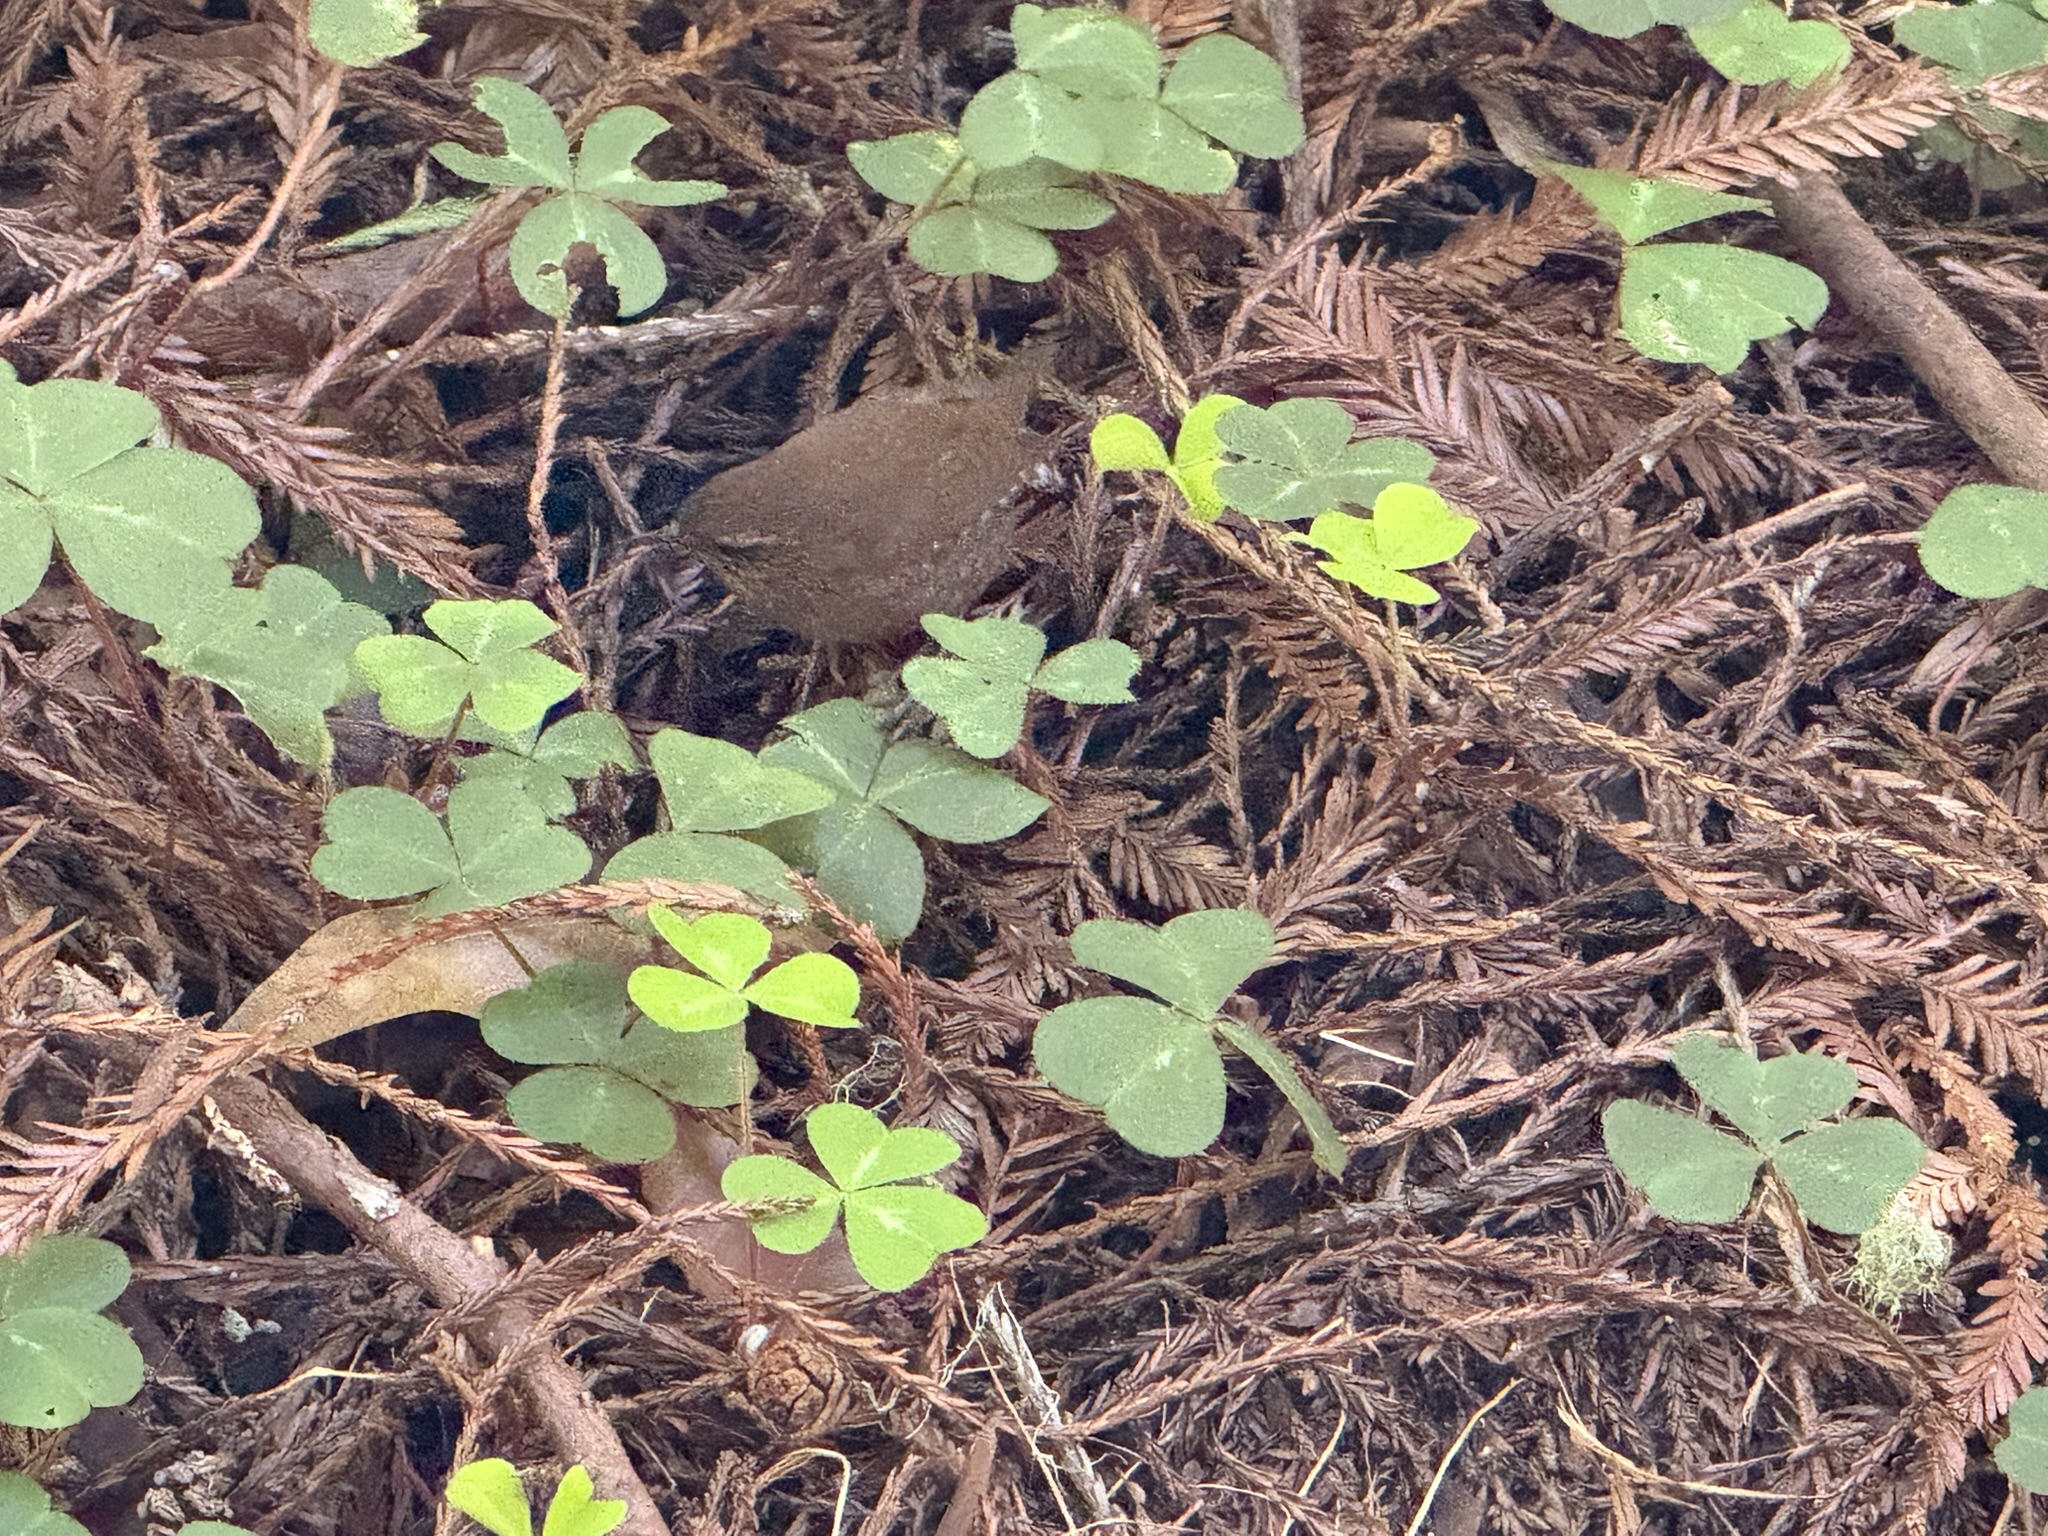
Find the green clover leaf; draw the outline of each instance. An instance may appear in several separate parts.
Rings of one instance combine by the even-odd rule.
[[[751,1006],[821,1028],[856,1028],[859,979],[845,963],[827,954],[801,954],[752,979],[769,955],[773,940],[767,927],[754,918],[736,914],[710,913],[690,922],[658,903],[647,914],[660,935],[703,975],[657,966],[638,966],[627,981],[630,998],[651,1020],[670,1030],[692,1032],[725,1029],[743,1022]]]
[[[1370,507],[1382,490],[1397,482],[1426,480],[1435,467],[1435,456],[1421,446],[1393,438],[1351,442],[1356,423],[1348,411],[1332,399],[1301,398],[1283,401],[1266,410],[1243,404],[1225,411],[1213,422],[1220,444],[1243,460],[1215,468],[1214,484],[1230,506],[1255,519],[1287,521],[1313,517],[1346,504]]]
[[[428,39],[418,30],[419,0],[312,0],[308,21],[310,42],[322,55],[349,67],[366,68],[411,51]]]
[[[94,1408],[125,1404],[142,1389],[144,1360],[126,1329],[100,1313],[126,1289],[131,1271],[126,1256],[115,1244],[80,1235],[62,1234],[40,1238],[19,1254],[0,1258],[0,1423],[38,1430],[62,1429],[81,1422]]]
[[[972,210],[991,219],[1006,220],[1030,230],[1083,230],[1097,227],[1114,215],[1114,204],[1073,184],[1080,178],[1072,168],[1035,158],[1016,165],[982,171],[974,183],[970,201]]]
[[[18,1472],[0,1471],[0,1528],[14,1536],[91,1536],[86,1528],[68,1515],[52,1510],[49,1494],[30,1478]]]
[[[1816,1122],[1845,1109],[1857,1091],[1857,1075],[1846,1065],[1813,1052],[1760,1061],[1731,1041],[1698,1034],[1677,1042],[1671,1061],[1708,1106],[1723,1114],[1749,1138],[1746,1142],[1685,1116],[1627,1099],[1610,1104],[1601,1119],[1608,1152],[1627,1180],[1645,1192],[1655,1210],[1671,1219],[1707,1222],[1733,1221],[1747,1205],[1757,1169],[1767,1161],[1774,1166],[1809,1221],[1826,1230],[1855,1235],[1875,1225],[1925,1162],[1926,1149],[1909,1128],[1892,1119],[1866,1118],[1814,1126]]]
[[[1748,0],[1741,10],[1724,22],[1688,28],[1688,38],[1712,67],[1731,80],[1760,86],[1784,79],[1801,88],[1848,63],[1853,51],[1845,34],[1824,20],[1792,21],[1774,0]]]
[[[1441,497],[1426,487],[1404,483],[1387,487],[1374,502],[1374,516],[1368,520],[1337,511],[1317,516],[1307,534],[1294,536],[1333,557],[1318,564],[1327,574],[1377,598],[1421,604],[1438,601],[1439,593],[1428,584],[1405,574],[1406,570],[1448,561],[1462,551],[1479,528],[1477,521],[1455,513]]]
[[[1766,253],[1714,244],[1674,244],[1631,248],[1624,257],[1619,299],[1623,335],[1646,356],[1667,362],[1701,362],[1721,374],[1740,367],[1753,340],[1777,335],[1795,326],[1811,328],[1828,305],[1828,290],[1821,278],[1804,268]]]
[[[520,1129],[538,1140],[582,1146],[601,1162],[635,1164],[657,1160],[673,1149],[676,1133],[672,1113],[657,1093],[617,1072],[593,1066],[558,1066],[530,1075],[507,1093],[506,1109]]]
[[[722,1107],[742,1101],[758,1076],[739,1028],[682,1034],[638,1018],[629,1002],[627,980],[610,967],[570,961],[541,972],[527,988],[498,995],[487,1004],[481,1027],[487,1044],[509,1059],[529,1064],[604,1067],[672,1102],[697,1107]]]
[[[621,850],[606,864],[602,877],[608,882],[660,879],[730,887],[794,915],[804,909],[803,899],[789,881],[789,868],[783,859],[768,848],[735,836],[670,831],[641,838]]]
[[[624,1500],[599,1500],[594,1497],[594,1484],[587,1469],[578,1463],[565,1473],[552,1498],[544,1521],[543,1536],[605,1536],[625,1521],[628,1507]]]
[[[1997,3],[1980,5],[1914,5],[1893,22],[1893,36],[1897,42],[1953,69],[1958,85],[1975,88],[1989,77],[2039,65],[2048,57],[2048,23],[2015,5]]]
[[[849,1248],[857,1269],[876,1289],[900,1292],[925,1277],[942,1254],[970,1247],[988,1234],[987,1219],[977,1207],[923,1180],[956,1161],[961,1149],[944,1133],[922,1128],[887,1129],[870,1110],[835,1102],[815,1108],[806,1121],[811,1143],[831,1183],[787,1159],[764,1156],[740,1158],[726,1169],[721,1190],[729,1201],[805,1200],[808,1207],[792,1213],[755,1218],[754,1233],[763,1246],[782,1253],[807,1253],[824,1242],[844,1210]]]
[[[1821,1127],[1792,1139],[1773,1151],[1773,1163],[1807,1219],[1825,1230],[1852,1235],[1866,1231],[1886,1213],[1895,1197],[1920,1171],[1926,1159],[1926,1147],[1906,1125],[1888,1118],[1861,1118]]]
[[[1036,157],[1081,171],[1099,169],[1105,161],[1105,147],[1075,95],[1037,75],[1018,69],[995,79],[976,93],[962,114],[958,141],[963,152],[984,171],[1018,165]]]
[[[507,146],[502,156],[484,156],[448,140],[432,146],[429,154],[463,178],[498,187],[544,187],[566,192],[572,185],[572,160],[568,138],[553,110],[539,94],[517,81],[488,75],[475,82],[474,100],[478,110],[498,123]]]
[[[1067,1095],[1103,1109],[1110,1125],[1131,1145],[1155,1156],[1179,1157],[1201,1153],[1220,1133],[1224,1123],[1225,1087],[1219,1035],[1266,1073],[1303,1118],[1320,1167],[1341,1175],[1348,1155],[1340,1136],[1288,1057],[1257,1031],[1215,1017],[1224,1002],[1248,977],[1271,961],[1277,937],[1270,923],[1255,912],[1223,909],[1183,914],[1160,928],[1124,921],[1090,921],[1077,926],[1071,941],[1077,962],[1151,991],[1165,1002],[1125,997],[1090,998],[1064,1005],[1041,1018],[1034,1041],[1034,1057],[1041,1075]]]
[[[510,1060],[533,1065],[600,1064],[608,1061],[623,1037],[630,1015],[625,984],[612,967],[587,962],[568,962],[540,971],[526,987],[497,994],[485,1003],[479,1029],[490,1048]]]
[[[1218,1018],[1212,1025],[1220,1038],[1254,1063],[1273,1082],[1303,1122],[1317,1166],[1333,1177],[1341,1177],[1347,1168],[1349,1151],[1327,1111],[1315,1097],[1293,1062],[1269,1037],[1252,1028],[1232,1020]]]
[[[666,287],[666,267],[651,240],[632,219],[604,199],[574,192],[548,199],[529,212],[515,229],[507,254],[515,284],[526,301],[545,314],[565,318],[571,305],[566,267],[569,252],[578,244],[590,245],[603,260],[608,279],[617,292],[619,314],[635,315],[657,303]]]
[[[441,601],[428,606],[423,621],[445,644],[419,636],[384,635],[362,641],[355,653],[355,665],[378,692],[380,710],[393,727],[432,740],[446,735],[465,700],[481,723],[501,733],[518,733],[535,729],[550,707],[572,694],[582,681],[575,671],[530,648],[559,627],[529,601]]]
[[[1920,533],[1920,557],[1929,576],[1947,590],[1968,598],[2003,598],[2029,586],[2048,587],[2048,494],[2010,486],[1978,484],[1958,487],[1940,502]]]
[[[1073,703],[1131,702],[1128,684],[1140,664],[1135,652],[1113,639],[1082,642],[1041,665],[1046,642],[1042,630],[1016,620],[991,618],[968,622],[940,614],[926,614],[921,621],[927,632],[953,655],[949,658],[916,658],[905,664],[902,677],[909,693],[943,719],[961,750],[983,760],[1000,757],[1022,736],[1029,694],[1034,688]]]
[[[313,855],[312,874],[327,888],[353,900],[378,901],[430,892],[417,911],[422,918],[504,903],[579,880],[589,872],[591,852],[573,832],[548,824],[545,813],[512,781],[488,778],[460,784],[449,794],[446,831],[432,812],[411,797],[379,785],[352,789],[334,798],[324,819],[328,841]]]
[[[1994,1459],[1999,1469],[2021,1488],[2032,1494],[2048,1494],[2048,1388],[2032,1388],[2021,1394],[2008,1411],[2008,1435],[1994,1450]]]
[[[1184,914],[1157,928],[1137,922],[1106,920],[1085,921],[1075,929],[1071,941],[1077,962],[1146,990],[1203,1022],[1213,1018],[1224,1002],[1254,973],[1271,963],[1276,940],[1271,924],[1256,913],[1235,909],[1214,909]]]
[[[421,894],[456,879],[459,870],[453,849],[435,813],[412,797],[381,785],[348,790],[331,801],[324,819],[326,842],[313,855],[312,872],[324,887],[353,901],[380,901]]]
[[[199,677],[229,690],[280,751],[301,764],[323,769],[332,761],[333,743],[323,715],[361,686],[350,661],[361,640],[390,633],[388,621],[374,610],[343,601],[331,583],[311,570],[289,564],[271,569],[260,589],[225,587],[158,625],[163,637],[143,653],[169,670]]]
[[[941,841],[965,844],[993,842],[1014,835],[1042,815],[1049,802],[1001,774],[953,749],[918,740],[893,743],[878,768],[868,793],[869,801],[916,829]]]
[[[971,755],[985,759],[997,757],[1014,745],[1022,734],[1030,684],[1043,656],[1047,640],[1041,630],[1016,620],[991,617],[970,623],[942,614],[927,614],[920,620],[925,630],[953,655],[949,658],[916,658],[904,665],[903,680],[910,695],[945,720],[955,742]]]
[[[1181,52],[1160,93],[1161,104],[1200,131],[1233,150],[1259,158],[1276,160],[1292,154],[1305,142],[1306,132],[1301,112],[1288,97],[1285,75],[1276,61],[1240,39],[1219,32],[1194,40]]]
[[[152,623],[169,620],[229,584],[228,561],[260,532],[260,519],[250,486],[220,461],[180,449],[134,446],[161,426],[155,405],[136,392],[85,380],[59,379],[23,387],[11,365],[0,360],[0,613],[20,605],[36,590],[56,544],[86,587],[116,611]]]
[[[1042,282],[1058,268],[1057,251],[1045,235],[1010,218],[968,205],[942,207],[916,222],[909,235],[908,252],[919,265],[938,276],[963,276],[986,272],[1019,283]]]
[[[1045,812],[1047,801],[957,750],[915,741],[889,743],[874,712],[855,700],[835,700],[783,720],[789,736],[762,749],[759,760],[772,767],[794,770],[831,789],[834,799],[822,809],[766,829],[765,840],[791,862],[811,867],[823,889],[858,921],[870,922],[886,943],[906,938],[921,916],[925,885],[924,859],[902,823],[946,842],[981,843],[1012,836]]]
[[[1672,1064],[1707,1105],[1723,1115],[1757,1145],[1768,1150],[1790,1136],[1842,1111],[1854,1098],[1859,1082],[1849,1066],[1819,1053],[1791,1054],[1763,1061],[1724,1037],[1697,1033],[1680,1040],[1671,1051]]]
[[[501,126],[507,147],[501,156],[483,156],[451,142],[436,144],[429,152],[458,175],[493,186],[546,188],[556,193],[530,210],[516,229],[508,253],[515,286],[534,308],[563,319],[571,308],[565,266],[571,248],[585,242],[601,255],[624,316],[651,308],[666,287],[666,271],[654,242],[615,205],[686,206],[724,197],[728,188],[712,181],[658,181],[643,176],[632,164],[639,152],[670,125],[644,106],[624,106],[605,112],[585,130],[578,155],[572,160],[567,135],[547,102],[523,84],[497,77],[484,77],[476,85],[476,106]]]
[[[1217,424],[1225,414],[1246,403],[1240,398],[1226,394],[1213,394],[1196,402],[1183,420],[1174,446],[1174,464],[1169,474],[1187,502],[1190,514],[1198,521],[1213,522],[1220,518],[1227,505],[1216,483],[1216,473],[1226,462],[1226,452]]]
[[[1121,642],[1100,637],[1065,648],[1046,661],[1032,678],[1031,687],[1070,704],[1103,705],[1136,701],[1128,685],[1143,664],[1135,651]]]
[[[1156,101],[1127,98],[1083,97],[1075,101],[1074,110],[1101,144],[1100,163],[1087,167],[1137,180],[1169,192],[1210,195],[1227,191],[1236,181],[1239,163],[1231,153],[1212,144],[1200,131]]]
[[[1130,1145],[1153,1156],[1178,1157],[1200,1154],[1218,1137],[1224,1125],[1226,1086],[1221,1056],[1209,1025],[1169,1006],[1132,997],[1101,997],[1064,1004],[1043,1017],[1034,1036],[1034,1061],[1042,1077],[1069,1097],[1103,1109],[1109,1124]]]
[[[738,1027],[684,1035],[633,1020],[626,979],[609,966],[571,961],[543,971],[525,988],[498,994],[485,1005],[480,1024],[487,1045],[510,1060],[547,1068],[520,1081],[507,1096],[507,1108],[517,1126],[536,1139],[581,1145],[604,1162],[637,1163],[661,1158],[674,1146],[674,1120],[665,1102],[718,1108],[742,1101],[758,1076]]]
[[[979,1208],[945,1190],[930,1186],[893,1184],[849,1194],[843,1202],[848,1243],[857,1271],[880,1291],[893,1292],[907,1289],[928,1275],[941,1255],[973,1246],[988,1234],[988,1220]]]
[[[731,886],[774,906],[801,911],[803,903],[788,878],[788,868],[779,856],[759,844],[724,834],[756,829],[825,808],[835,799],[832,789],[801,773],[764,764],[757,757],[730,743],[675,730],[662,730],[650,741],[648,755],[660,781],[671,830],[630,843],[606,866],[605,879],[612,881],[657,877]]]
[[[1756,1173],[1765,1160],[1756,1149],[1697,1120],[1630,1099],[1610,1103],[1601,1120],[1607,1151],[1628,1182],[1643,1190],[1655,1210],[1673,1220],[1719,1224],[1736,1218],[1748,1204]]]
[[[1078,6],[1048,10],[1034,4],[1020,4],[1013,10],[1010,23],[1019,69],[1042,77],[1065,90],[1082,96],[1149,99],[1159,94],[1162,57],[1149,26],[1106,9]]]
[[[858,141],[848,144],[848,156],[855,169],[870,186],[890,200],[917,208],[939,199],[943,191],[953,200],[964,200],[972,190],[976,168],[966,161],[958,136],[944,132],[920,130],[877,141]]]
[[[1745,0],[1545,0],[1550,10],[1559,18],[1599,36],[1627,39],[1658,25],[1673,25],[1688,28],[1710,25],[1727,20],[1741,7]]]
[[[1732,212],[1768,211],[1770,205],[1764,200],[1734,196],[1664,179],[1638,177],[1625,172],[1573,166],[1557,162],[1544,162],[1542,167],[1570,184],[1619,235],[1630,246],[1685,225]]]
[[[753,829],[822,808],[832,800],[832,789],[803,773],[770,765],[737,746],[718,739],[665,728],[650,740],[648,755],[661,784],[671,823],[678,830],[721,833]]]
[[[458,760],[463,780],[502,779],[515,785],[551,820],[560,820],[574,813],[578,802],[571,780],[595,776],[606,765],[629,769],[635,766],[629,734],[616,716],[601,712],[587,711],[566,717],[547,729],[527,752],[505,747],[478,756]]]

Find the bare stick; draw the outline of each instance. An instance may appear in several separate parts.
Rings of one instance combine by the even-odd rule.
[[[217,1083],[213,1095],[220,1108],[248,1138],[263,1161],[275,1168],[303,1197],[329,1211],[359,1239],[402,1266],[440,1306],[454,1309],[502,1284],[508,1270],[497,1258],[481,1253],[434,1220],[303,1117],[278,1094],[253,1078],[239,1077]],[[549,1348],[519,1365],[516,1378],[563,1461],[586,1466],[601,1496],[624,1498],[629,1508],[622,1530],[629,1536],[669,1536],[653,1496],[640,1479],[602,1408],[589,1397],[580,1378]],[[513,1349],[538,1326],[531,1310],[508,1301],[486,1311],[475,1326],[476,1341],[496,1355]]]
[[[2048,493],[2048,418],[1965,322],[1872,229],[1833,180],[1815,174],[1794,185],[1770,185],[1770,196],[1779,222],[1806,262],[1828,282],[1831,292],[1883,346],[1905,359],[1923,384],[2010,484]]]

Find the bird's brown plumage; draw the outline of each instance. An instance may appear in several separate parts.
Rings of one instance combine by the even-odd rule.
[[[922,612],[959,610],[971,603],[1007,563],[1017,513],[1004,504],[1017,483],[1042,457],[1042,446],[1022,425],[1039,372],[1014,363],[994,380],[880,387],[796,434],[765,456],[717,475],[694,495],[684,512],[679,537],[734,591],[749,616],[821,644],[852,644],[894,640],[914,628]]]

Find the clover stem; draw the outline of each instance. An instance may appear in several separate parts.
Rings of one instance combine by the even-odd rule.
[[[1798,1306],[1803,1309],[1816,1305],[1820,1299],[1807,1258],[1807,1235],[1804,1223],[1775,1169],[1767,1167],[1764,1173],[1764,1191],[1759,1208],[1775,1229],[1787,1264],[1788,1276]]]
[[[526,503],[527,522],[534,549],[533,564],[537,566],[572,667],[584,677],[581,691],[588,701],[591,687],[589,655],[574,621],[569,599],[561,579],[555,544],[544,515],[544,502],[563,416],[562,396],[565,371],[565,340],[567,315],[557,317],[550,336],[534,462]]]
[[[450,727],[439,744],[421,789],[429,789],[441,782],[449,767],[453,746],[466,719],[471,704],[466,697],[451,721]]]
[[[931,194],[912,210],[910,222],[914,224],[925,217],[938,206],[939,200],[970,160],[964,153],[957,156],[941,177]]]

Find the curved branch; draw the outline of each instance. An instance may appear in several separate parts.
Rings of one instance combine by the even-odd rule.
[[[1826,280],[1833,294],[1883,346],[1902,357],[1935,398],[2010,484],[2048,493],[2048,413],[2014,379],[1965,322],[1871,229],[1834,180],[1815,174],[1793,185],[1771,184],[1768,189],[1777,218],[1807,264]]]

